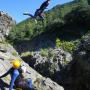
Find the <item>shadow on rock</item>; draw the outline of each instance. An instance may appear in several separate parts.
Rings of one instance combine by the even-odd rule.
[[[0,90],[6,90],[5,87],[8,88],[9,88],[9,85],[4,82],[4,81],[0,79]]]

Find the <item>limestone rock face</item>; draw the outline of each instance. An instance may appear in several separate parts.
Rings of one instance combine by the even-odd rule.
[[[8,36],[9,32],[14,24],[15,24],[15,21],[11,18],[13,17],[11,17],[6,13],[2,11],[0,11],[0,41],[4,40],[5,38],[3,37]]]

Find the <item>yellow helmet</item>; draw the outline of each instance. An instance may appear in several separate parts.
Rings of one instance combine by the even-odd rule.
[[[21,64],[20,60],[16,59],[10,62],[13,64],[13,68],[18,69],[21,65]]]

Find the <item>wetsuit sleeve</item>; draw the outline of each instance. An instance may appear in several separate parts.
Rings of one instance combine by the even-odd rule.
[[[23,72],[21,68],[18,69],[18,70],[20,74]]]
[[[1,76],[0,77],[1,78],[5,77],[6,76],[12,72],[12,68],[10,68],[6,73]]]
[[[18,70],[20,74],[20,77],[23,78],[24,78],[23,73],[22,75],[23,71],[20,67]]]
[[[44,9],[48,6],[48,1],[46,1],[40,6],[39,10]]]

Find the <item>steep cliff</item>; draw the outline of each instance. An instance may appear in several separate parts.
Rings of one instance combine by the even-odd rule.
[[[89,86],[90,82],[90,34],[86,34],[82,40],[81,41],[77,48],[73,53],[73,59],[66,67],[61,73],[62,81],[61,79],[62,83],[62,84],[65,88],[65,90],[90,90],[90,84]]]
[[[14,22],[10,16],[7,16],[9,15],[3,12],[0,12],[0,40],[1,38],[0,43],[0,73],[1,71],[0,76],[7,72],[7,70],[9,70],[12,66],[10,63],[10,62],[13,58],[17,58],[21,60],[23,66],[23,63],[27,68],[27,70],[32,74],[26,74],[24,75],[26,79],[27,78],[32,78],[33,84],[36,89],[37,90],[64,90],[63,87],[62,87],[56,83],[51,80],[52,79],[46,78],[44,77],[30,67],[29,66],[29,65],[24,62],[19,56],[19,55],[13,47],[7,42],[6,43],[5,36],[7,36],[11,28],[14,23]],[[0,89],[3,90],[1,89],[9,90],[10,76],[6,76],[8,77],[5,77],[1,79],[0,80]]]

